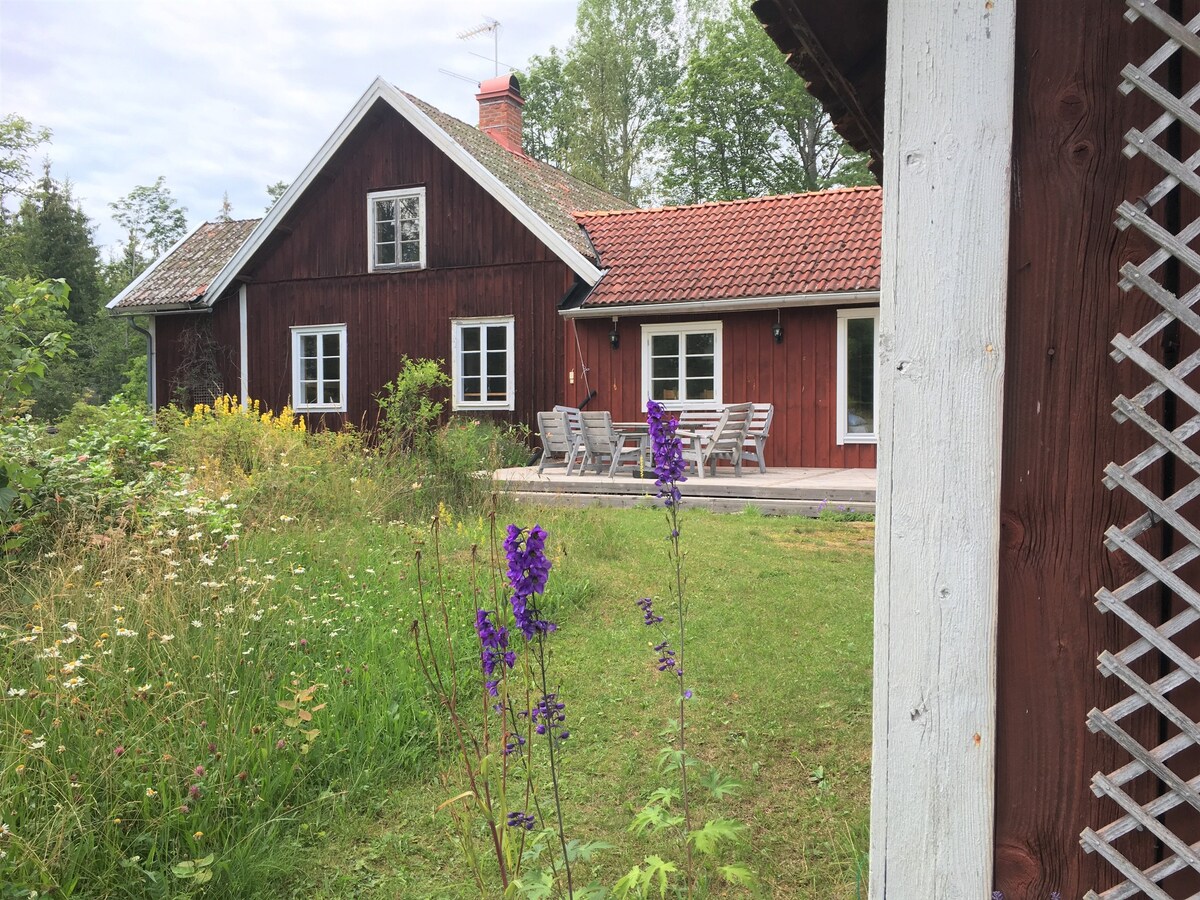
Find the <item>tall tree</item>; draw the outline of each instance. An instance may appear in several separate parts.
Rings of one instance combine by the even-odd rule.
[[[35,125],[23,117],[14,113],[0,118],[0,225],[5,221],[8,214],[4,203],[11,196],[24,197],[30,192],[32,174],[29,166],[29,160],[35,150],[50,140],[51,134],[49,129]]]
[[[224,191],[221,207],[216,217],[216,221],[221,222],[230,222],[232,219],[232,206],[229,198],[228,191]]]
[[[681,79],[671,97],[671,114],[662,132],[667,151],[662,186],[673,201],[686,203],[783,193],[819,190],[835,186],[873,183],[865,157],[850,150],[835,131],[827,115],[785,61],[746,6],[736,5],[713,15],[699,27]]]
[[[109,264],[118,267],[110,274],[110,285],[120,290],[186,233],[186,209],[177,203],[165,182],[165,177],[160,175],[152,185],[138,185],[121,199],[109,204],[113,211],[112,218],[125,232],[126,237],[120,258]]]
[[[275,205],[291,185],[287,182],[281,180],[266,186],[266,192],[269,199],[269,202],[264,211],[269,212],[271,208]]]
[[[527,99],[525,115],[533,139],[530,148],[580,178],[632,202],[653,196],[658,124],[666,112],[665,97],[679,76],[673,0],[580,0],[575,34],[563,55],[553,48],[548,55],[533,58],[525,82]]]

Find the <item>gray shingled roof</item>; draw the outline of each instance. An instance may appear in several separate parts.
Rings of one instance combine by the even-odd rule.
[[[242,244],[260,220],[248,219],[223,222],[205,222],[141,278],[130,285],[118,298],[111,308],[121,311],[142,308],[183,306],[200,298],[211,282]]]
[[[574,213],[583,211],[633,209],[631,204],[541,161],[510,151],[476,128],[442,112],[409,93],[403,92],[409,100],[512,191],[552,228],[585,257],[595,260],[595,252],[574,217]]]

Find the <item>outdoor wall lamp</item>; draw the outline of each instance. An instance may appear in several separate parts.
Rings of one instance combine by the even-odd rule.
[[[618,317],[614,316],[612,319],[612,328],[609,333],[609,339],[611,348],[615,350],[619,348],[620,340],[620,336],[617,327]]]
[[[772,332],[775,344],[781,344],[783,339],[783,329],[779,317],[779,313],[777,310],[777,320],[772,327]]]

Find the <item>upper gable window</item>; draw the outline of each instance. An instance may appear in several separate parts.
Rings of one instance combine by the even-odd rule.
[[[368,194],[368,221],[369,271],[384,271],[413,268],[423,268],[425,264],[425,188],[420,188],[374,192]]]

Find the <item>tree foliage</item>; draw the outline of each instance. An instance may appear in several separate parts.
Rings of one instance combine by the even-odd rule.
[[[14,113],[0,118],[0,223],[7,217],[5,202],[9,196],[24,196],[32,174],[29,165],[29,159],[36,149],[50,140],[51,134],[49,129],[35,125],[23,117]]]
[[[582,0],[575,35],[565,50],[532,57],[524,83],[527,152],[630,201],[658,200],[685,203],[817,190],[835,186],[874,183],[865,158],[845,145],[820,106],[765,33],[745,3],[716,0],[691,0],[677,23],[670,2],[636,3],[631,0]],[[688,49],[681,66],[678,62],[680,45]]]
[[[127,284],[182,237],[186,231],[186,209],[177,203],[165,182],[165,177],[160,175],[151,185],[137,185],[124,198],[110,204],[113,220],[124,230],[126,237],[121,257],[113,261],[113,265],[118,267],[115,274]]]
[[[281,180],[266,186],[266,192],[269,202],[264,211],[269,212],[271,208],[275,205],[291,185],[287,182]]]
[[[679,75],[677,41],[672,0],[581,0],[577,14],[576,35],[563,53],[552,47],[547,55],[532,57],[523,82],[528,100],[524,113],[532,135],[530,153],[544,157],[580,178],[632,202],[651,197],[654,188],[653,163],[658,149],[659,125],[666,113],[666,98]]]

